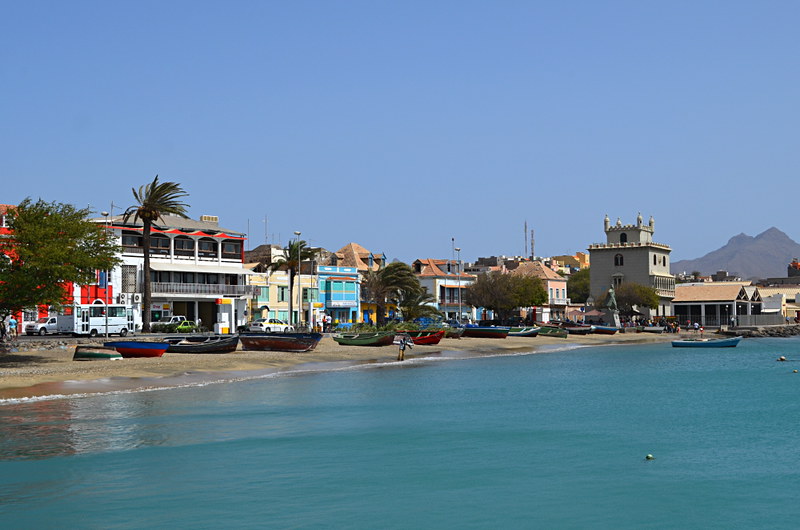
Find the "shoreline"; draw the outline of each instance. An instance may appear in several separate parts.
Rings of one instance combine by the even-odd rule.
[[[74,344],[51,350],[21,351],[0,356],[0,399],[18,399],[89,392],[112,391],[116,389],[131,390],[177,386],[190,382],[215,381],[231,377],[242,378],[292,371],[305,365],[319,365],[328,363],[377,364],[397,363],[397,346],[374,347],[340,346],[327,334],[313,351],[301,353],[240,350],[226,354],[188,354],[168,353],[159,358],[132,358],[119,361],[98,360],[94,361],[73,361]],[[503,339],[481,338],[444,339],[437,345],[416,345],[406,352],[406,361],[447,352],[459,352],[473,356],[524,353],[539,353],[552,346],[600,346],[621,344],[665,342],[681,336],[672,334],[630,333],[617,335],[577,335],[566,338],[540,337],[510,337]]]

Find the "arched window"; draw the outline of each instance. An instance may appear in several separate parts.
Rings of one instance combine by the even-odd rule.
[[[624,262],[623,256],[620,254],[616,254],[614,257],[614,265],[617,266],[623,266]]]
[[[177,236],[174,240],[174,249],[176,255],[185,256],[194,256],[195,241],[189,237],[183,236]]]
[[[628,239],[627,234],[625,233],[621,233],[620,236],[620,243],[627,243]]]

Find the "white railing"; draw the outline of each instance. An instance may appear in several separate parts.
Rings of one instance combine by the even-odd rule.
[[[260,291],[260,287],[251,285],[202,284],[192,283],[176,283],[154,282],[151,285],[152,293],[165,294],[219,295],[220,296],[243,296],[255,294]]]

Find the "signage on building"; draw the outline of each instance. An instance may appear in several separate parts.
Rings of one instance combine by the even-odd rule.
[[[328,301],[328,306],[333,308],[350,307],[357,307],[357,301],[340,300],[338,301]]]

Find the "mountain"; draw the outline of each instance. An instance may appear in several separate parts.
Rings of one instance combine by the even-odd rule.
[[[787,267],[793,258],[800,257],[800,245],[777,228],[773,227],[754,237],[742,233],[731,238],[726,245],[697,259],[676,261],[671,264],[671,273],[676,274],[698,271],[704,275],[710,275],[722,270],[745,279],[756,278],[787,277]]]

